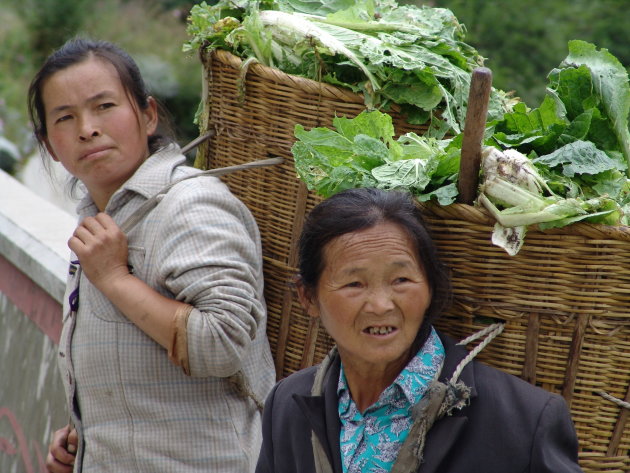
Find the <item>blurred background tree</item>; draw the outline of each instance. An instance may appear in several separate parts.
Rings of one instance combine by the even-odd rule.
[[[607,48],[627,69],[630,65],[630,28],[626,25],[628,0],[574,0],[570,2],[558,0],[433,0],[429,2],[405,2],[418,5],[423,4],[450,9],[467,30],[466,43],[473,45],[487,60],[485,65],[493,71],[493,85],[507,91],[513,90],[530,106],[538,106],[544,95],[547,82],[547,74],[568,55],[568,41],[576,38],[595,44],[599,48]]]
[[[0,167],[13,172],[17,166],[2,158],[3,143],[11,142],[23,158],[34,151],[34,142],[26,111],[26,95],[29,82],[47,55],[73,36],[80,35],[113,41],[128,51],[138,63],[152,94],[171,112],[173,124],[180,142],[184,144],[197,136],[198,130],[193,120],[200,99],[201,85],[201,66],[197,57],[184,54],[181,47],[186,40],[186,19],[193,2],[180,0],[0,0],[0,21],[3,26],[0,30],[0,71],[0,136]]]

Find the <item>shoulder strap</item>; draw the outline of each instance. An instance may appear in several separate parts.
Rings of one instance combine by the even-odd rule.
[[[121,224],[120,228],[126,234],[150,212],[161,200],[170,189],[182,181],[193,178],[204,176],[213,176],[217,177],[237,171],[273,165],[282,163],[283,159],[279,157],[275,157],[242,164],[213,169],[190,175],[174,181],[163,188],[157,193],[148,199]]]
[[[337,349],[334,345],[319,366],[316,373],[311,391],[311,395],[316,396],[321,396],[324,391],[324,381],[328,373],[337,354]],[[315,432],[311,432],[311,441],[314,459],[315,469],[316,473],[332,473],[332,467],[321,443]]]

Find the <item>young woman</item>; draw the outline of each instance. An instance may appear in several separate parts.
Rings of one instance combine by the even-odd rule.
[[[479,362],[463,363],[469,352],[431,326],[450,301],[451,291],[447,270],[441,263],[418,209],[408,194],[371,189],[354,189],[338,193],[316,206],[306,220],[299,246],[298,296],[308,315],[319,318],[337,346],[320,366],[297,372],[278,383],[266,401],[263,423],[263,442],[257,473],[478,473],[580,473],[577,461],[577,438],[565,401],[560,397]]]
[[[146,201],[173,182],[199,172],[187,166],[178,146],[158,133],[159,120],[156,101],[148,94],[135,62],[125,52],[108,42],[74,39],[52,54],[34,78],[29,89],[29,109],[39,143],[55,161],[59,161],[82,185],[86,193],[77,210],[81,221],[68,242],[72,253],[59,354],[59,362],[66,389],[72,423],[55,433],[46,462],[52,473],[76,471],[105,472],[241,472],[253,470],[260,446],[260,403],[276,380],[265,330],[266,322],[259,232],[251,215],[216,177],[196,177],[176,183],[152,211],[126,233],[119,227]]]

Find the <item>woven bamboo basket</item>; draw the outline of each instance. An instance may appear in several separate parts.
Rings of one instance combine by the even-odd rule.
[[[553,392],[561,393],[569,403],[580,441],[580,464],[586,473],[607,472],[630,473],[630,411],[612,400],[630,401],[630,228],[582,224],[546,231],[531,229],[519,254],[513,258],[490,242],[494,222],[484,211],[462,203],[445,207],[422,203],[423,210],[443,259],[451,268],[455,295],[453,307],[438,322],[439,329],[461,339],[497,320],[506,322],[505,330],[479,355],[478,359]],[[296,122],[307,128],[331,125],[333,116],[355,116],[365,109],[362,97],[340,88],[294,76],[258,64],[250,66],[243,78],[241,60],[223,50],[201,54],[207,81],[205,128],[215,134],[201,149],[207,167],[223,167],[279,155],[285,159],[282,165],[231,174],[223,178],[230,188],[252,210],[261,230],[268,311],[268,332],[279,378],[320,361],[333,343],[320,326],[304,314],[289,284],[296,265],[296,244],[305,215],[320,201],[295,175],[290,149],[294,141],[293,129]],[[391,113],[398,133],[426,131],[421,127],[410,126],[394,109]]]

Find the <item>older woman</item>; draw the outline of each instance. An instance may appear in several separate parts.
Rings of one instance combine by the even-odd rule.
[[[447,271],[439,261],[436,250],[414,201],[406,194],[369,189],[355,189],[339,193],[317,206],[308,217],[300,242],[300,258],[297,292],[308,315],[319,318],[337,346],[320,366],[302,370],[277,383],[266,402],[263,423],[263,444],[256,472],[335,472],[506,473],[511,472],[560,473],[581,471],[577,463],[577,437],[564,399],[476,361],[459,365],[469,352],[432,327],[432,322],[450,301],[450,285]]]

